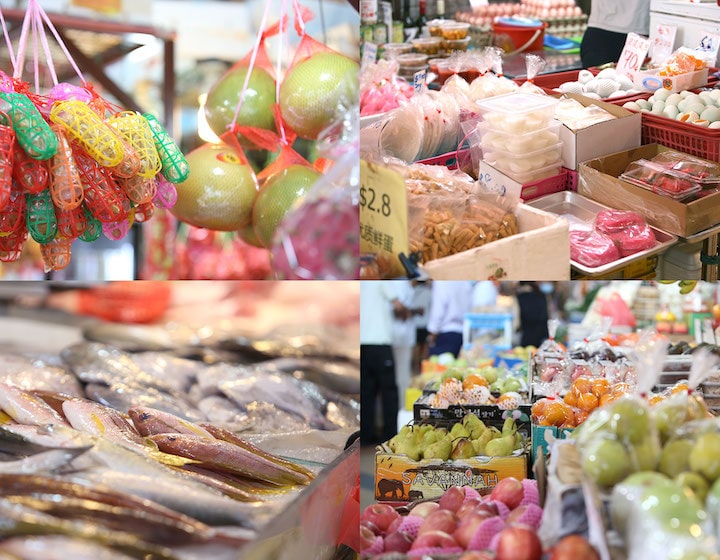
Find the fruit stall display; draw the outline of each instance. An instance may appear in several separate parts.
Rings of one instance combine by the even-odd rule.
[[[269,251],[274,275],[282,279],[354,279],[359,277],[357,204],[356,195],[358,178],[355,121],[352,117],[358,106],[358,63],[312,38],[304,26],[314,15],[295,1],[289,14],[284,2],[279,8],[279,21],[267,24],[273,2],[268,2],[253,49],[210,88],[205,105],[205,115],[210,128],[219,138],[218,142],[204,144],[187,155],[192,172],[173,209],[173,214],[180,220],[193,226],[219,231],[233,232],[247,244]],[[282,45],[293,33],[299,37],[291,62],[286,65],[280,53],[272,61],[265,46],[265,39],[276,35]],[[305,157],[299,153],[298,140],[310,144],[311,156]],[[259,159],[265,162],[258,170],[250,161]],[[288,19],[294,17],[294,28],[288,25]]]

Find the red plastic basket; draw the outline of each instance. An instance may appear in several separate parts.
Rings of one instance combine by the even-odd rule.
[[[670,148],[715,162],[720,161],[720,129],[710,129],[645,112],[643,112],[641,136],[643,144],[657,143]]]
[[[540,197],[546,195],[564,191],[569,189],[570,184],[569,179],[569,175],[571,171],[563,167],[558,175],[546,178],[530,183],[523,185],[521,191],[521,199],[526,202]]]

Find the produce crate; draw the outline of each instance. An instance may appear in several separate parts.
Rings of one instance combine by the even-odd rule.
[[[439,497],[451,486],[469,486],[483,495],[489,494],[497,483],[504,478],[514,477],[521,480],[528,477],[528,454],[518,451],[513,456],[503,457],[475,457],[461,460],[439,461],[438,459],[414,461],[406,456],[378,450],[375,456],[375,501],[400,505],[416,500]]]
[[[560,174],[523,185],[521,191],[521,199],[526,202],[548,194],[551,194],[568,190],[568,185],[571,180],[569,176],[571,171],[565,168],[561,168]]]

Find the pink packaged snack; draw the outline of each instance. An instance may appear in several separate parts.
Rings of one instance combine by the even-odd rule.
[[[643,218],[635,212],[614,210],[603,210],[597,214],[595,225],[596,229],[609,237],[616,245],[622,258],[642,251],[651,249],[655,246],[656,240],[655,235]]]
[[[631,211],[613,210],[603,210],[598,213],[595,221],[595,225],[598,230],[607,234],[618,232],[631,225],[638,224],[646,224],[645,220],[640,214]]]
[[[570,259],[588,267],[597,267],[614,261],[620,259],[620,251],[613,241],[606,235],[599,231],[595,230],[589,230],[571,229],[569,233],[570,245]]]

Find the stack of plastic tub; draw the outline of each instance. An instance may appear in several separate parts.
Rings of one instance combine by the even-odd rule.
[[[560,174],[562,165],[562,143],[559,137],[560,123],[553,118],[557,99],[540,95],[523,92],[515,92],[489,98],[477,102],[478,109],[484,120],[478,125],[484,161],[523,185]]]

